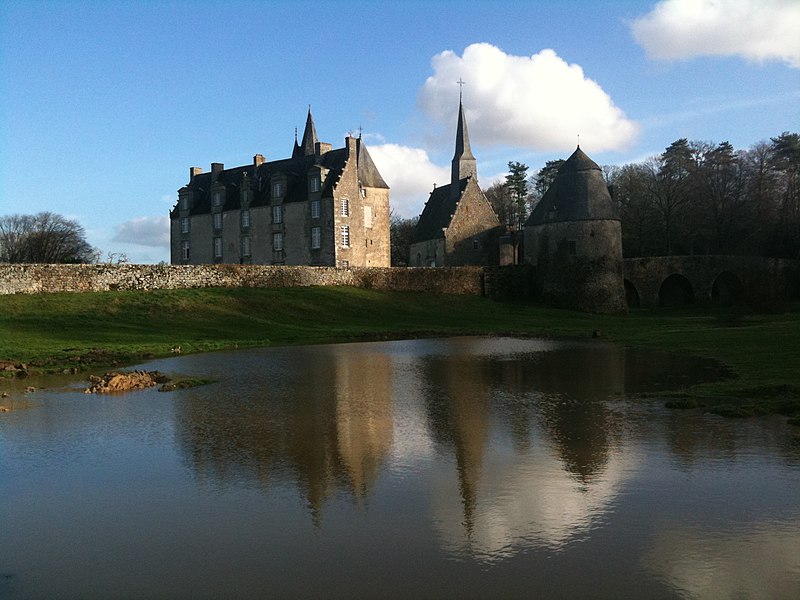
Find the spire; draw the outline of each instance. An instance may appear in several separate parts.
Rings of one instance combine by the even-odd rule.
[[[301,146],[298,144],[297,129],[295,126],[294,131],[294,143],[292,155],[292,159],[302,156]]]
[[[309,105],[307,118],[305,128],[300,146],[302,151],[302,155],[307,156],[315,154],[315,146],[318,141],[315,127],[311,111],[310,105]]]
[[[477,174],[476,161],[471,151],[466,121],[464,113],[463,104],[460,96],[459,103],[459,110],[456,135],[455,152],[452,162],[451,173],[451,189],[454,195],[458,195],[460,191],[459,181],[470,176],[477,179]]]

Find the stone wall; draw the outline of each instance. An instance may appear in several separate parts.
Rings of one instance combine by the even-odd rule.
[[[747,304],[756,308],[775,306],[787,300],[796,300],[800,298],[800,260],[753,257],[703,255],[705,256],[673,256],[624,259],[624,275],[629,293],[635,293],[641,307],[656,307],[663,304],[662,287],[668,277],[680,276],[685,282],[691,303],[707,304],[715,301],[715,285],[723,274],[728,274],[738,287],[734,301],[738,304]]]
[[[331,267],[240,265],[83,265],[0,264],[0,294],[24,294],[121,290],[146,290],[217,287],[247,287],[270,288],[309,286],[350,286],[370,289],[480,295],[484,294],[484,270],[479,267],[433,268],[412,269],[408,268],[360,268],[338,269]]]

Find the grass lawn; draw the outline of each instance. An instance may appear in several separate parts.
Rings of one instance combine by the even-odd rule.
[[[59,372],[66,368],[89,370],[169,355],[176,345],[185,353],[231,348],[462,334],[504,334],[591,337],[595,330],[613,342],[713,358],[725,364],[737,375],[734,379],[697,386],[675,393],[670,405],[686,407],[700,406],[731,416],[778,412],[800,420],[800,311],[777,314],[743,314],[732,309],[692,308],[679,311],[637,311],[621,316],[595,315],[514,302],[498,302],[478,297],[341,288],[288,288],[284,289],[221,289],[22,295],[0,296],[0,359],[26,363],[31,371]]]

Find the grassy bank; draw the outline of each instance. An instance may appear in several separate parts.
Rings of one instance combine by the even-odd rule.
[[[499,303],[484,298],[413,293],[395,293],[347,288],[294,288],[278,290],[248,289],[225,289],[0,296],[0,358],[26,363],[31,371],[56,372],[72,368],[83,371],[168,355],[176,347],[187,353],[229,348],[460,334],[506,334],[591,337],[595,330],[613,342],[715,358],[731,368],[737,378],[698,386],[674,394],[674,406],[704,406],[732,416],[775,411],[798,418],[800,414],[800,312],[770,315],[746,315],[728,310],[642,311],[623,316],[600,316],[517,303]]]

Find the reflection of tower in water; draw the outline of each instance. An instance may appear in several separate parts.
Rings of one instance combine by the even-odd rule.
[[[588,484],[603,474],[613,452],[614,441],[621,433],[621,419],[607,403],[608,398],[625,392],[625,351],[607,345],[584,346],[573,346],[497,360],[492,357],[453,353],[449,356],[427,357],[421,370],[424,375],[429,425],[437,443],[451,447],[455,457],[463,512],[464,525],[470,538],[478,517],[479,490],[493,421],[508,430],[516,453],[521,457],[531,450],[522,438],[532,439],[534,428],[544,431],[550,439],[564,469],[581,484]]]
[[[335,363],[336,433],[338,456],[349,479],[354,496],[367,497],[377,477],[382,462],[392,449],[393,423],[391,389],[391,358],[384,354],[357,354],[358,360],[353,360],[353,353],[345,353],[343,358],[337,356]]]
[[[533,364],[532,375],[541,383],[537,387],[544,392],[538,402],[543,426],[555,444],[566,469],[582,483],[588,483],[604,469],[608,461],[614,440],[620,433],[621,419],[607,404],[609,397],[625,393],[625,353],[623,349],[609,346],[588,346],[569,349],[568,361],[562,352],[546,353]]]
[[[290,360],[274,360],[268,352],[263,367],[247,374],[260,379],[241,386],[232,381],[227,387],[224,401],[213,395],[212,387],[189,389],[178,406],[178,440],[188,461],[201,479],[213,478],[227,484],[295,483],[317,523],[325,502],[338,488],[360,499],[369,495],[383,461],[391,449],[393,429],[390,357],[343,347],[332,353],[312,348],[295,348],[272,352]]]
[[[430,357],[424,367],[426,398],[430,427],[437,442],[452,446],[456,460],[459,486],[464,512],[464,523],[468,533],[472,530],[484,455],[486,451],[490,427],[489,387],[490,379],[482,370],[480,360],[474,356],[456,354],[448,357]]]

